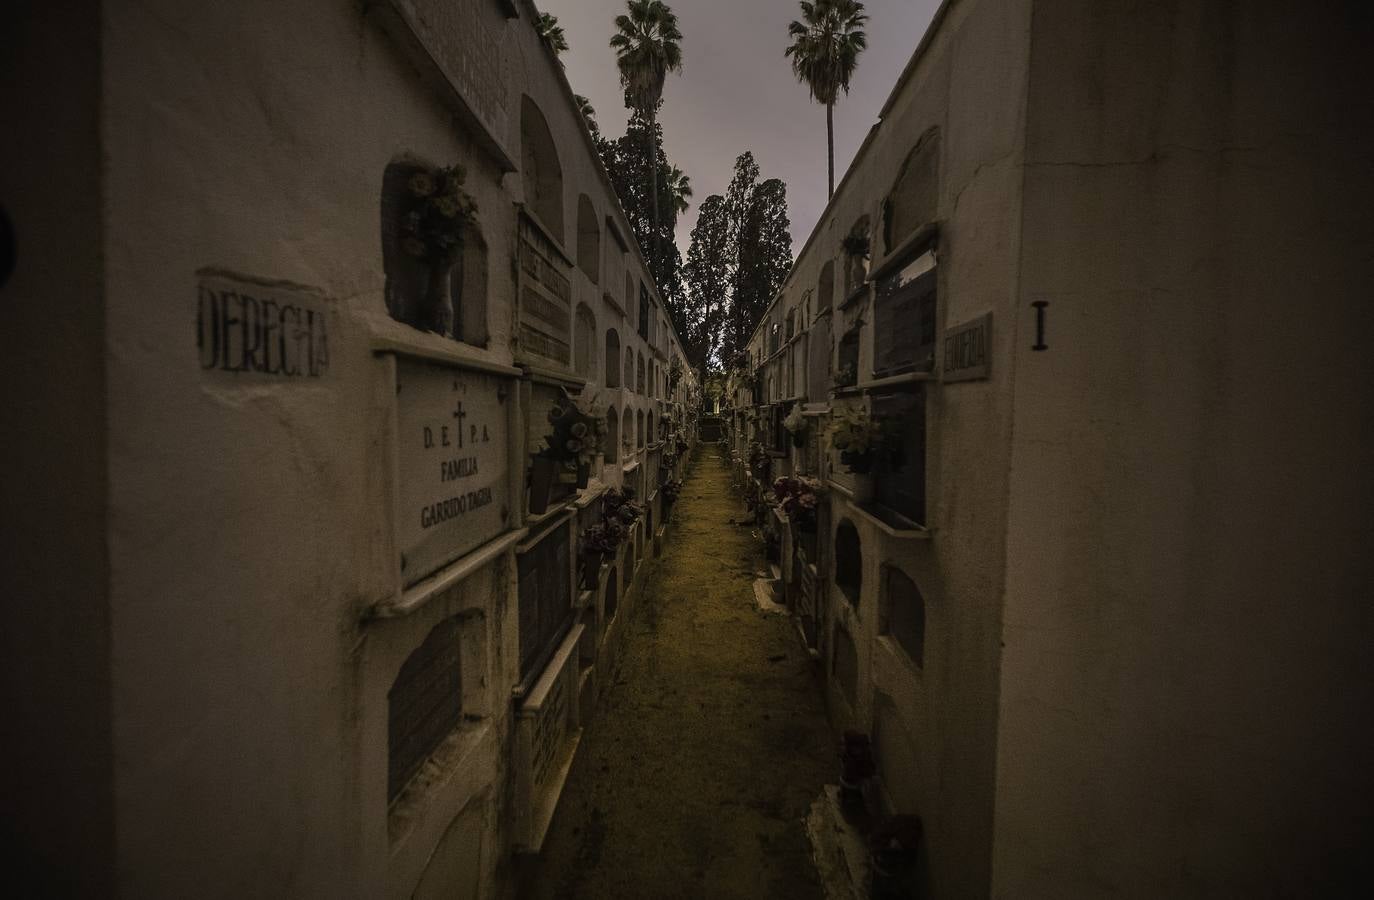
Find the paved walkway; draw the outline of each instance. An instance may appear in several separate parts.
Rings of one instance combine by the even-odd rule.
[[[618,678],[606,695],[584,737],[540,859],[528,860],[524,896],[533,900],[584,898],[591,900],[698,898],[820,898],[823,893],[814,870],[802,820],[826,780],[833,780],[837,765],[834,739],[826,722],[814,667],[787,617],[759,613],[753,602],[752,581],[764,562],[749,527],[731,523],[745,517],[744,507],[730,491],[728,469],[712,446],[702,446],[668,531],[666,553],[648,574],[645,593],[637,606]]]

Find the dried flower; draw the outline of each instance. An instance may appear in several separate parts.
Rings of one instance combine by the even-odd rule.
[[[428,173],[418,173],[411,176],[408,183],[411,191],[417,197],[424,198],[429,196],[434,193],[435,189],[434,179]]]

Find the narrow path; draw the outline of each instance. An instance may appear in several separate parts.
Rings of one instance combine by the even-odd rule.
[[[714,447],[704,446],[678,502],[663,558],[648,575],[618,676],[584,737],[540,859],[530,861],[523,895],[531,900],[646,898],[820,898],[823,894],[812,863],[801,819],[836,765],[833,738],[825,719],[815,669],[788,619],[756,610],[751,583],[764,561],[748,527],[732,523],[745,517],[744,507],[729,489],[729,471]]]

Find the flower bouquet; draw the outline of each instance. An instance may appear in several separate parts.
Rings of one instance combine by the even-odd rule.
[[[562,399],[549,409],[547,418],[552,430],[543,437],[544,446],[535,453],[531,471],[531,487],[530,510],[532,514],[541,514],[547,507],[549,493],[555,480],[585,488],[589,480],[591,463],[601,454],[605,431],[603,416],[583,410],[564,392]]]
[[[409,205],[401,221],[403,234],[402,247],[406,253],[428,264],[430,272],[422,323],[426,329],[446,335],[451,330],[452,316],[449,280],[466,229],[477,221],[477,206],[472,197],[462,188],[467,174],[461,164],[449,167],[417,172],[407,181]]]
[[[762,479],[766,478],[770,465],[770,459],[768,454],[761,443],[755,442],[750,445],[749,456],[749,467],[755,478]]]
[[[866,474],[871,471],[875,455],[883,443],[883,431],[880,423],[859,407],[839,408],[834,412],[828,433],[833,447],[839,451],[840,462],[846,466],[851,473]]]
[[[816,510],[824,490],[819,480],[803,476],[781,476],[773,482],[773,504],[794,524],[803,530],[814,530]]]
[[[622,489],[609,488],[603,495],[603,517],[608,520],[614,519],[627,529],[642,515],[643,509],[635,500],[635,490],[631,487],[627,486]]]
[[[579,552],[582,562],[582,583],[584,589],[591,590],[596,589],[601,566],[613,558],[627,534],[627,530],[618,519],[603,518],[603,520],[585,529],[580,536]]]

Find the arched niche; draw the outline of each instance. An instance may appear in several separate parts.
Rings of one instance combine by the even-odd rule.
[[[645,446],[645,419],[643,410],[636,410],[636,431],[637,447],[642,450]]]
[[[641,338],[649,340],[649,326],[651,318],[649,293],[643,282],[639,282],[639,312],[637,322],[638,332]]]
[[[632,411],[627,407],[623,413],[622,419],[621,442],[622,447],[625,451],[624,455],[628,458],[634,450],[634,420]]]
[[[880,633],[891,637],[902,649],[915,666],[921,670],[924,666],[924,641],[926,633],[926,603],[923,595],[914,581],[896,566],[888,565],[884,567],[880,622]]]
[[[596,340],[597,328],[594,314],[587,304],[581,303],[577,308],[575,319],[574,352],[574,371],[579,375],[589,379],[594,378],[596,353]]]
[[[624,382],[623,385],[626,390],[633,390],[635,385],[634,352],[632,348],[626,346],[625,351]]]
[[[604,363],[605,367],[605,380],[607,388],[617,388],[621,386],[620,354],[620,339],[617,331],[613,328],[608,328],[605,335]]]
[[[402,158],[390,162],[383,173],[381,197],[379,202],[383,267],[385,275],[384,297],[388,313],[394,319],[417,328],[434,329],[426,310],[431,268],[429,262],[406,251],[405,220],[415,208],[416,199],[410,188],[410,181],[415,175],[432,173],[438,167],[420,159]],[[486,313],[487,289],[487,246],[478,223],[462,228],[461,240],[447,277],[452,316],[442,330],[444,336],[484,347],[488,339]]]
[[[818,314],[832,308],[834,296],[834,259],[826,261],[822,268],[817,282],[816,295],[816,309]]]
[[[908,154],[884,203],[883,232],[885,252],[891,252],[920,227],[935,219],[938,204],[940,139],[938,129],[932,128],[921,136]]]
[[[642,352],[637,353],[636,378],[636,392],[641,395],[646,395],[646,375],[645,360]]]
[[[599,284],[600,270],[600,228],[596,211],[588,195],[580,194],[578,204],[577,257],[578,266],[594,284]]]
[[[836,585],[851,605],[857,607],[861,596],[862,576],[862,553],[860,537],[856,528],[850,520],[842,518],[836,529],[834,547],[835,570],[834,575]]]
[[[646,429],[647,439],[651,442],[655,441],[654,420],[654,414],[652,410],[647,413],[646,424]]]
[[[448,734],[461,723],[463,717],[461,649],[461,617],[453,616],[438,623],[421,644],[403,663],[388,693],[388,798],[394,799]]]
[[[606,422],[607,432],[603,449],[603,458],[608,463],[613,463],[618,460],[620,436],[620,418],[615,407],[608,407]]]
[[[843,284],[845,299],[853,294],[866,280],[869,266],[873,253],[871,246],[871,225],[869,216],[865,213],[855,221],[846,239],[847,243],[844,252],[844,280]]]
[[[561,243],[565,242],[564,220],[563,175],[554,140],[542,111],[528,95],[523,95],[521,106],[522,175],[526,206],[553,235]]]

